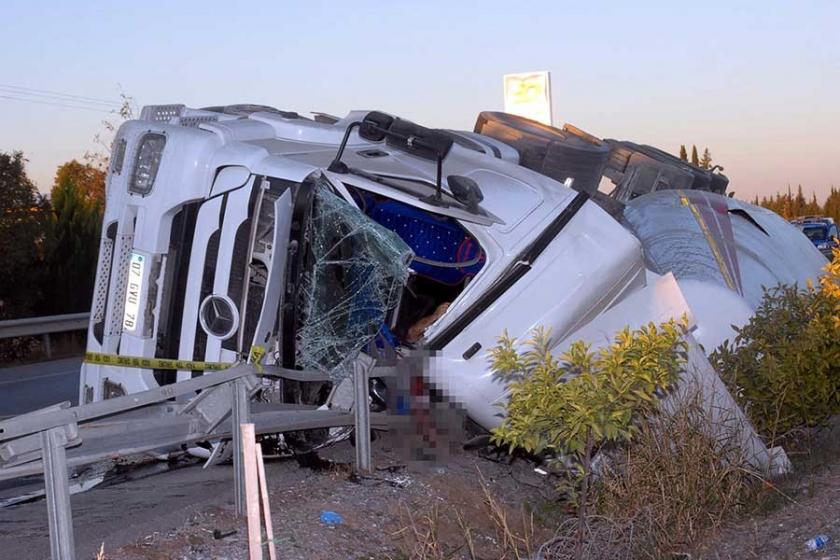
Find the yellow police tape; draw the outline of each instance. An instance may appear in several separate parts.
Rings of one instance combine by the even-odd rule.
[[[216,371],[227,369],[237,363],[198,361],[152,358],[91,352],[86,352],[84,362],[94,364],[149,369],[180,370],[193,370]],[[250,349],[248,362],[254,365],[257,371],[261,373],[263,370],[261,362],[266,353],[266,348],[254,344]]]
[[[88,363],[113,366],[152,369],[179,370],[204,370],[217,371],[226,369],[234,365],[234,363],[195,361],[140,357],[134,356],[125,356],[92,352],[86,352],[84,361]]]
[[[261,363],[262,359],[266,353],[266,350],[263,346],[253,345],[250,350],[249,355],[248,362],[254,364],[258,371],[262,371]]]

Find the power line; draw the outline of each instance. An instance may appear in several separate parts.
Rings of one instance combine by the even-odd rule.
[[[63,98],[70,101],[81,102],[87,104],[102,104],[112,106],[119,106],[123,102],[116,100],[111,100],[100,98],[84,96],[68,93],[52,91],[7,84],[0,84],[0,89],[6,90],[10,93],[14,93],[26,95],[34,95],[42,97],[50,97]]]
[[[96,107],[111,107],[115,108],[119,105],[115,103],[111,103],[87,101],[70,97],[64,97],[59,95],[35,93],[26,92],[9,89],[0,86],[0,93],[30,99],[43,99],[55,101],[66,102]]]
[[[89,106],[74,105],[52,101],[14,97],[0,94],[0,99],[25,102],[39,104],[76,109],[92,111],[110,114],[115,111]]]

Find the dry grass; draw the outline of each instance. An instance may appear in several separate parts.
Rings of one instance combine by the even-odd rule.
[[[584,538],[580,558],[588,560],[631,560],[645,557],[638,553],[650,549],[651,544],[648,538],[651,533],[649,529],[649,520],[642,517],[618,520],[598,515],[587,516],[584,528]],[[569,518],[558,526],[555,537],[540,545],[536,558],[542,560],[577,560],[578,527],[578,518]]]
[[[533,514],[521,507],[517,510],[501,502],[482,477],[481,482],[481,503],[478,509],[472,509],[448,503],[444,505],[435,502],[418,513],[403,502],[400,509],[400,529],[393,533],[402,557],[408,560],[440,560],[458,558],[473,560],[493,559],[504,560],[531,560],[541,539],[545,537],[545,531],[535,522]]]
[[[451,557],[447,545],[441,541],[439,533],[440,529],[440,512],[438,504],[433,504],[429,510],[418,515],[412,512],[408,505],[402,504],[401,516],[403,527],[392,535],[400,538],[404,546],[401,551],[410,559],[437,560]]]
[[[757,481],[761,480],[749,467],[738,444],[738,434],[724,432],[719,426],[710,426],[700,395],[687,399],[681,409],[671,416],[658,418],[657,422],[644,425],[634,443],[619,454],[612,467],[605,470],[597,485],[596,510],[611,522],[594,524],[601,533],[606,529],[619,536],[617,541],[631,552],[633,558],[663,558],[688,548],[708,532],[717,528],[726,520],[734,518],[754,495]]]
[[[404,505],[401,513],[401,529],[394,534],[399,539],[402,558],[413,560],[441,560],[447,558],[523,560],[537,558],[541,560],[621,560],[675,558],[725,522],[734,518],[750,504],[762,485],[762,479],[750,469],[739,444],[741,437],[731,429],[711,425],[702,397],[698,394],[684,398],[682,407],[670,416],[662,416],[642,426],[632,445],[604,454],[605,461],[594,487],[593,512],[587,519],[581,557],[576,556],[577,520],[556,510],[550,518],[555,529],[549,533],[528,511],[512,508],[499,501],[482,478],[480,510],[464,511],[451,503],[431,505],[417,514]]]

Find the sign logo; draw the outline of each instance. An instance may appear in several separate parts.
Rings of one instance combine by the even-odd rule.
[[[550,126],[552,125],[552,111],[550,85],[550,75],[548,71],[536,72],[509,74],[504,76],[504,108],[505,112],[531,119]]]

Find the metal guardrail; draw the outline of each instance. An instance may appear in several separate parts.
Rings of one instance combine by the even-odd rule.
[[[54,333],[74,331],[87,329],[90,315],[88,312],[69,314],[37,317],[0,321],[0,339],[24,336],[42,336],[45,353],[49,359],[52,355],[49,335]]]
[[[234,498],[237,515],[244,515],[246,507],[243,442],[240,425],[253,424],[257,433],[275,433],[329,427],[354,426],[356,436],[356,466],[359,473],[369,474],[372,468],[370,440],[371,425],[386,429],[392,420],[383,414],[371,415],[367,405],[370,374],[375,365],[374,359],[361,359],[353,362],[354,410],[319,410],[314,407],[292,408],[281,403],[263,403],[252,410],[251,399],[262,385],[259,378],[265,374],[252,364],[240,364],[231,368],[148,390],[72,407],[66,402],[0,421],[0,481],[42,474],[44,479],[52,560],[76,560],[69,486],[69,469],[106,459],[146,452],[156,449],[178,448],[196,441],[220,441],[232,439]],[[298,376],[300,371],[276,368],[272,377]],[[217,444],[208,463],[219,462],[222,446]]]

